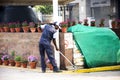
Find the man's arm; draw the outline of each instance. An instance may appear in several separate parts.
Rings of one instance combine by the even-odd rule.
[[[59,50],[56,43],[56,39],[54,37],[53,39],[53,43],[57,51]]]

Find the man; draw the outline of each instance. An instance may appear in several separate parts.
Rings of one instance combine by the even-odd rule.
[[[54,25],[46,24],[45,26],[42,33],[39,44],[39,48],[41,59],[41,65],[43,74],[45,72],[46,72],[45,56],[45,51],[46,51],[48,59],[49,59],[53,67],[53,72],[60,72],[58,69],[57,65],[55,61],[54,55],[54,51],[52,47],[51,42],[53,39],[53,43],[57,51],[59,50],[56,44],[56,39],[55,41],[56,35],[57,34],[55,34],[57,29],[59,29],[59,25],[57,25],[57,23],[52,24]]]

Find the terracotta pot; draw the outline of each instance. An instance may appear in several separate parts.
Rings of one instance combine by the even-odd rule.
[[[40,32],[42,32],[40,28],[38,27],[37,26],[37,31]]]
[[[67,28],[65,26],[63,29],[62,27],[62,32],[67,32]]]
[[[113,29],[117,28],[116,27],[116,21],[112,21],[111,24]]]
[[[16,61],[15,64],[16,67],[21,67],[21,62],[20,61]]]
[[[30,30],[33,34],[36,30],[36,28],[30,28]]]
[[[95,26],[95,24],[91,24],[91,26]]]
[[[47,63],[47,67],[51,70],[53,70],[53,67],[51,63]]]
[[[117,28],[119,28],[120,30],[120,22],[117,23]]]
[[[27,63],[22,63],[22,67],[24,68],[27,68]]]
[[[9,32],[10,31],[9,27],[3,27],[4,31],[5,32]]]
[[[36,67],[37,62],[29,62],[30,66],[31,69],[35,69]]]
[[[9,64],[9,60],[4,60],[3,62],[5,66],[8,66]]]
[[[100,27],[104,27],[104,24],[99,24]]]
[[[115,29],[116,28],[116,24],[112,24],[112,28]]]
[[[0,32],[4,32],[4,29],[2,28],[0,28]]]
[[[1,61],[0,59],[0,65],[4,64],[3,63],[2,59]]]
[[[24,32],[29,32],[29,27],[27,26],[23,27],[22,28]]]
[[[10,32],[15,32],[15,28],[10,28]]]
[[[15,66],[15,61],[13,60],[9,60],[11,66]]]
[[[90,25],[86,22],[83,24],[86,26]]]
[[[21,28],[16,27],[15,30],[16,32],[20,32]]]

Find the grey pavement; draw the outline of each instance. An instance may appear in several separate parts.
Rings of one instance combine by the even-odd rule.
[[[40,69],[39,68],[37,69],[29,69],[19,68],[13,67],[15,68],[10,67],[0,66],[0,80],[120,80],[120,71],[111,71],[99,72],[83,73],[73,73],[75,72],[71,73],[67,72],[67,73],[63,71],[62,73],[53,73],[53,72],[48,70],[46,73],[41,73]]]

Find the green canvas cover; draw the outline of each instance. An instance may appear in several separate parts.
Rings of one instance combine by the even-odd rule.
[[[119,49],[119,39],[118,37],[111,29],[107,28],[94,27],[86,26],[78,24],[77,25],[69,27],[67,31],[73,33],[73,37],[76,44],[78,48],[79,49],[80,49],[85,58],[86,63],[89,68],[95,67],[106,66],[113,65],[117,64],[117,53]]]
[[[120,64],[120,40],[119,42],[119,50],[117,54],[117,64]]]

